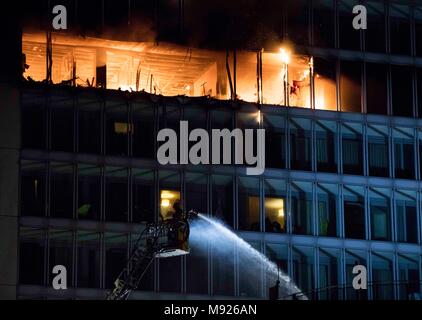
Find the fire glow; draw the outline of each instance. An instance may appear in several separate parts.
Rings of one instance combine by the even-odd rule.
[[[167,96],[206,96],[223,100],[231,99],[232,94],[228,71],[231,70],[231,78],[235,83],[237,99],[254,103],[258,102],[257,78],[256,69],[257,61],[256,52],[244,51],[237,51],[235,69],[231,58],[226,60],[226,52],[190,48],[168,43],[115,41],[97,38],[71,36],[57,33],[52,33],[52,83],[71,83],[84,87],[104,87],[111,89],[134,92],[142,91]],[[267,104],[311,108],[311,81],[313,77],[315,90],[315,107],[319,109],[332,109],[331,101],[335,101],[335,84],[330,80],[313,74],[312,57],[292,54],[291,49],[282,48],[277,52],[262,52],[262,103]],[[44,33],[23,33],[23,51],[27,67],[23,77],[28,80],[43,81],[46,77],[46,38]],[[232,73],[236,69],[236,75]]]

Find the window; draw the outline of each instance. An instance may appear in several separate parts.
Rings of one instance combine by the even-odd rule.
[[[259,186],[259,179],[243,177],[238,177],[238,199],[239,229],[242,230],[260,231],[260,214],[259,216],[260,209]]]
[[[372,292],[374,300],[392,300],[394,297],[393,274],[393,254],[384,254],[372,252]]]
[[[45,205],[46,189],[46,168],[45,164],[36,162],[27,161],[23,160],[21,167],[21,208],[20,208],[22,216],[44,216],[46,207]]]
[[[281,276],[284,273],[286,276],[288,273],[288,247],[286,244],[266,243],[265,246],[265,251],[266,255],[272,262],[276,264],[280,271]],[[277,280],[271,272],[266,272],[266,284],[268,288],[275,285]],[[284,292],[280,293],[283,294]]]
[[[388,74],[388,70],[385,65],[372,63],[366,63],[366,95],[367,113],[376,114],[381,114],[385,115],[388,113],[387,92]]]
[[[367,266],[366,259],[366,252],[358,250],[346,250],[345,260],[346,268],[346,295],[345,299],[350,300],[367,300],[367,290],[358,290],[354,289],[352,284],[354,279],[356,275],[352,273],[354,266],[358,265],[362,265]]]
[[[106,167],[105,172],[105,215],[106,221],[115,221],[128,222],[128,184],[127,169],[118,167]]]
[[[422,41],[419,39],[422,39],[422,7],[418,6],[420,7],[414,7],[414,11],[413,11],[415,22],[415,41],[416,55],[418,56],[422,56]]]
[[[44,271],[45,249],[45,235],[44,230],[25,227],[20,227],[19,270],[19,284],[38,285],[44,285]]]
[[[309,0],[300,0],[298,1],[290,2],[286,2],[287,10],[287,28],[288,38],[298,44],[305,45],[309,45],[309,34],[308,29],[309,15],[308,17],[309,9]]]
[[[78,164],[78,200],[77,215],[78,219],[99,220],[101,211],[101,171],[100,167],[90,165],[82,164]]]
[[[223,246],[219,243],[215,244],[211,243],[213,277],[213,294],[216,295],[233,296],[234,294],[235,277],[234,270],[235,266],[234,261],[235,250],[233,243],[229,242]]]
[[[368,152],[369,160],[368,158],[369,175],[374,176],[389,177],[389,153],[388,128],[384,126],[373,125],[368,127]]]
[[[324,300],[337,300],[342,291],[338,288],[339,282],[339,274],[341,271],[341,250],[337,249],[325,248],[320,248],[319,251],[319,284],[318,288],[323,288],[319,293],[319,299]]]
[[[416,255],[411,255],[407,254],[405,255],[398,255],[399,282],[400,282],[398,293],[399,293],[398,299],[404,300],[408,299],[412,299],[413,295],[420,295],[420,287],[419,264],[419,257]]]
[[[390,30],[391,52],[395,54],[410,54],[411,46],[411,39],[410,16],[410,9],[407,5],[391,4],[389,9],[390,16]]]
[[[105,249],[105,288],[114,288],[114,283],[120,273],[126,265],[127,258],[127,234],[111,233],[104,233]]]
[[[185,179],[186,183],[186,209],[188,210],[193,209],[199,212],[204,213],[208,213],[207,202],[207,176],[203,174],[199,173],[194,173],[188,172]]]
[[[22,148],[35,149],[46,149],[46,131],[47,127],[46,122],[46,115],[45,108],[42,102],[42,98],[38,98],[36,104],[29,104],[27,105],[22,102]],[[30,99],[34,99],[31,96]]]
[[[315,287],[314,270],[314,249],[311,247],[294,246],[292,249],[293,270],[293,274],[292,274],[294,282],[298,285],[302,292],[309,293]]]
[[[98,233],[85,231],[78,231],[77,234],[77,287],[94,288],[100,288],[100,283],[100,237]]]
[[[211,212],[212,216],[217,218],[221,220],[229,226],[233,227],[233,176],[217,175],[212,175],[212,208]]]
[[[416,92],[418,104],[417,108],[418,110],[418,117],[421,118],[422,118],[422,69],[420,68],[416,68]]]
[[[101,154],[101,131],[102,127],[101,122],[101,106],[100,102],[88,103],[84,104],[82,98],[80,102],[79,101],[78,128],[79,132],[78,137],[78,142],[79,152],[84,153]]]
[[[139,101],[132,104],[133,106],[133,126],[134,130],[133,135],[133,154],[135,157],[146,158],[155,158],[154,148],[156,137],[154,130],[154,106],[149,103]]]
[[[125,156],[128,154],[128,143],[129,135],[133,134],[133,125],[128,123],[128,109],[126,104],[119,101],[107,100],[106,105],[106,154],[110,155],[114,155]]]
[[[154,184],[154,172],[151,170],[137,169],[133,169],[133,177],[132,202],[133,200],[132,209],[132,221],[136,223],[145,222],[154,222],[155,207]]]
[[[339,223],[338,214],[339,210],[338,209],[339,206],[338,199],[339,190],[338,185],[330,184],[318,184],[317,189],[317,215],[318,235],[323,236],[329,236],[334,237],[339,235],[338,221]]]
[[[309,235],[313,234],[312,226],[313,216],[312,183],[295,181],[291,183],[291,205],[292,227],[292,233],[297,234],[304,234]]]
[[[316,143],[317,165],[317,171],[337,173],[337,156],[338,152],[337,141],[337,123],[333,121],[326,121],[322,120],[316,122]]]
[[[396,204],[396,214],[397,236],[397,241],[401,242],[414,243],[418,243],[418,228],[416,204],[416,196],[415,192],[410,191],[406,190],[401,190],[395,192]]]
[[[193,294],[208,294],[208,283],[209,279],[208,274],[208,244],[206,243],[202,246],[198,246],[192,239],[190,242],[191,250],[186,259],[186,284],[187,292]],[[193,231],[191,227],[191,239],[193,235],[194,229]],[[197,235],[200,237],[202,235]]]
[[[362,111],[361,102],[361,82],[362,64],[359,62],[345,61],[341,61],[340,66],[340,101],[341,111],[352,112],[356,112],[360,113]]]
[[[334,47],[334,32],[335,26],[334,21],[334,17],[333,0],[317,0],[312,2],[313,6],[313,29],[314,45],[321,47]]]
[[[353,20],[356,16],[353,12],[353,7],[359,4],[359,1],[352,1],[340,0],[338,5],[339,15],[339,34],[340,48],[345,49],[356,50],[360,50],[360,30],[353,29]]]
[[[173,213],[174,213],[173,206],[176,202],[181,202],[180,183],[180,176],[178,172],[168,171],[160,171],[159,173],[160,203],[160,219],[166,220],[172,217]]]
[[[286,232],[287,225],[287,221],[286,184],[285,180],[270,179],[266,179],[264,183],[265,187],[265,198],[264,202],[265,216],[265,232],[284,233]]]
[[[242,297],[261,297],[261,292],[262,280],[261,276],[263,269],[263,264],[258,260],[251,259],[251,251],[240,248],[238,251],[238,259],[239,263],[237,263],[238,268],[239,280],[239,295]],[[260,246],[260,242],[249,242],[250,246],[258,252],[255,254],[259,254],[261,250]]]
[[[386,46],[386,37],[385,14],[384,3],[372,1],[369,1],[365,3],[367,10],[368,17],[367,22],[367,28],[368,29],[364,30],[365,36],[365,45],[366,51],[373,52],[385,52]]]
[[[343,207],[344,205],[344,216],[345,236],[346,238],[361,239],[365,239],[365,222],[364,191],[363,187],[352,186],[348,186],[343,188],[344,200]]]
[[[407,128],[398,128],[393,130],[394,148],[395,178],[411,179],[415,179],[415,169],[414,150],[413,129]]]
[[[393,115],[407,117],[413,117],[413,97],[412,70],[410,67],[402,66],[391,66],[392,82],[392,95]]]
[[[336,63],[334,60],[322,58],[314,57],[314,69],[315,103],[315,109],[330,110],[337,111],[336,74]]]
[[[51,149],[55,151],[61,151],[72,152],[74,149],[74,111],[70,100],[70,106],[56,106],[50,109],[51,117]]]
[[[391,214],[390,205],[391,191],[387,189],[374,188],[370,190],[370,205],[371,227],[371,239],[376,240],[391,241]]]
[[[270,115],[264,114],[265,141],[265,166],[268,168],[278,168],[282,169],[285,168],[286,155],[285,140],[285,122],[283,117],[274,115]]]
[[[74,206],[73,202],[74,188],[74,182],[73,165],[64,163],[51,163],[50,167],[51,169],[50,203],[50,217],[67,218],[73,218],[73,214]]]
[[[362,127],[360,124],[348,123],[344,123],[342,127],[342,143],[343,165],[343,173],[348,174],[352,174],[363,175],[363,154],[362,131]]]
[[[73,266],[73,235],[71,231],[62,230],[56,229],[52,229],[48,231],[49,243],[49,267],[48,269],[49,279],[48,283],[52,283],[52,279],[56,276],[52,273],[53,268],[57,265],[62,265],[66,267],[67,273],[67,286],[72,288],[73,284],[73,274],[72,270]]]
[[[294,170],[312,170],[312,165],[311,158],[312,160],[311,133],[311,120],[298,118],[290,119],[290,142],[291,168]]]

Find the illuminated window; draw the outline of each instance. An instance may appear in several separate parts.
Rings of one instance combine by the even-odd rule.
[[[164,190],[160,190],[160,211],[161,215],[164,220],[171,218],[174,211],[173,207],[174,203],[178,201],[180,202],[180,191],[162,189]]]

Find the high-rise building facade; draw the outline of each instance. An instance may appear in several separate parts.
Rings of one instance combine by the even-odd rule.
[[[300,0],[258,5],[240,9],[209,6],[207,19],[195,5],[186,0],[173,7],[166,2],[145,8],[136,4],[122,9],[131,29],[143,8],[163,43],[102,33],[84,38],[64,32],[52,32],[50,59],[45,33],[24,30],[18,45],[25,57],[24,75],[15,87],[3,85],[2,94],[9,107],[0,112],[5,133],[0,150],[3,154],[1,174],[0,221],[5,250],[0,265],[7,275],[0,288],[5,298],[31,298],[102,299],[124,266],[143,223],[158,221],[177,200],[187,209],[192,208],[222,220],[242,238],[277,264],[311,299],[415,299],[422,295],[422,41],[422,4],[399,1],[363,1],[367,14],[367,30],[353,29],[353,8],[359,2],[344,0]],[[262,270],[252,284],[235,246],[229,249],[231,258],[220,256],[209,242],[207,251],[196,251],[193,246],[188,256],[154,260],[133,298],[268,298],[268,288],[274,285]],[[178,132],[180,121],[188,121],[190,129],[265,129],[265,172],[260,176],[247,175],[244,165],[160,165],[157,161],[157,134],[160,129],[171,128]],[[213,48],[195,38],[195,27],[214,30],[208,33],[201,30],[205,40],[238,35],[229,49],[221,50],[219,40]],[[54,265],[65,265],[68,276],[68,290],[54,290],[51,285]],[[367,267],[368,290],[355,290],[352,285],[355,264]],[[112,2],[98,19],[98,29],[112,24]],[[258,8],[253,27],[243,29],[249,22],[241,12]],[[67,1],[74,21],[92,21],[77,16],[73,1]],[[171,42],[174,30],[188,38]],[[219,26],[216,19],[222,16],[228,19]],[[45,80],[49,62],[51,82]],[[225,25],[233,28],[223,35]]]

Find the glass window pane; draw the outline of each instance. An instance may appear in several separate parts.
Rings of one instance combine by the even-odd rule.
[[[313,7],[313,27],[314,45],[321,47],[334,47],[334,31],[335,27],[334,20],[334,8],[332,0],[318,0],[312,1]]]
[[[91,165],[79,164],[78,167],[78,200],[77,215],[78,219],[83,219],[96,220],[100,219],[101,205],[101,171],[100,167]]]
[[[251,253],[249,250],[241,249],[238,250],[239,268],[238,270],[239,274],[239,295],[242,297],[253,297],[257,298],[261,297],[262,273],[263,263],[260,261],[251,259]],[[250,242],[248,243],[253,249],[257,250],[256,255],[260,252],[260,242]]]
[[[188,210],[192,209],[202,213],[208,213],[207,202],[208,204],[207,197],[207,176],[203,174],[199,173],[192,173],[188,172],[186,175],[186,209]]]
[[[238,211],[239,217],[239,230],[245,230],[260,231],[260,218],[259,211],[260,213],[259,205],[260,207],[259,194],[259,180],[255,178],[240,177],[238,180],[238,203],[239,207]]]
[[[362,64],[359,62],[345,61],[341,61],[340,66],[340,99],[341,111],[352,112],[358,112],[358,113],[362,111],[361,104],[361,82]]]
[[[374,300],[390,300],[394,298],[393,273],[393,268],[392,255],[384,255],[373,253],[372,256],[372,292]]]
[[[402,66],[391,66],[392,82],[392,95],[393,115],[400,116],[409,117],[413,117],[413,97],[412,70],[410,67]]]
[[[364,30],[365,34],[365,41],[366,51],[373,52],[385,52],[386,45],[385,36],[386,31],[385,22],[385,14],[384,3],[372,1],[367,1],[365,5],[367,9],[367,13],[368,17],[367,22],[367,28],[368,29]]]
[[[45,232],[40,229],[36,229],[25,227],[20,227],[19,270],[19,284],[38,285],[44,285],[44,276],[45,244]]]
[[[368,127],[368,158],[369,175],[374,176],[389,177],[389,162],[388,131],[388,127],[382,126],[373,125]]]
[[[234,272],[234,255],[235,255],[233,243],[228,242],[225,246],[221,246],[221,244],[212,244],[212,257],[213,279],[213,294],[216,295],[233,296],[234,294],[235,275]]]
[[[291,206],[292,228],[292,233],[297,234],[304,234],[309,235],[313,234],[312,225],[313,218],[312,183],[295,181],[291,183],[291,201],[290,208]]]
[[[323,288],[319,292],[319,299],[324,300],[338,300],[340,297],[341,291],[339,287],[339,278],[341,271],[341,251],[337,249],[325,248],[320,248],[319,251],[319,288]]]
[[[133,171],[132,202],[133,200],[132,216],[133,214],[132,221],[136,223],[143,222],[153,222],[155,213],[154,208],[156,203],[154,193],[154,172],[151,170],[138,169],[134,169]]]
[[[49,243],[49,269],[48,267],[49,275],[49,283],[52,283],[52,281],[55,276],[52,272],[53,268],[58,265],[62,265],[66,267],[67,275],[67,286],[72,288],[73,278],[73,235],[71,231],[61,230],[56,229],[52,229],[48,231]]]
[[[390,33],[391,49],[392,53],[399,54],[410,54],[411,46],[411,39],[410,16],[410,9],[407,5],[390,4],[389,12],[390,14]]]
[[[418,239],[417,217],[416,200],[416,196],[415,192],[405,190],[401,190],[395,192],[396,206],[396,214],[397,236],[397,240],[400,242],[417,243]]]
[[[127,169],[118,167],[106,167],[105,171],[106,175],[105,180],[105,217],[107,221],[128,221],[128,182]]]
[[[318,121],[315,126],[316,132],[315,134],[316,138],[317,169],[317,171],[337,173],[337,156],[338,152],[337,139],[337,123],[332,121]]]
[[[52,163],[51,166],[50,205],[50,217],[69,218],[73,218],[73,207],[74,185],[73,166],[69,164],[63,163]]]
[[[311,133],[311,120],[299,118],[295,118],[290,120],[289,124],[290,126],[290,154],[291,158],[290,161],[292,170],[306,170],[310,171],[312,169],[312,165],[311,158],[312,160]]]
[[[127,105],[123,102],[119,101],[107,100],[106,107],[106,154],[113,155],[126,156],[128,152],[128,138],[129,134],[133,134],[133,125],[128,123],[128,110]]]
[[[136,101],[133,105],[133,124],[134,128],[132,133],[133,137],[133,154],[135,157],[148,158],[155,158],[154,146],[155,144],[154,119],[154,106],[143,101]]]
[[[287,210],[286,197],[286,183],[284,180],[270,179],[265,179],[265,199],[264,203],[265,213],[265,232],[285,233],[286,231]]]
[[[343,189],[344,197],[344,214],[345,236],[346,238],[361,239],[365,239],[365,218],[364,191],[363,187],[350,186],[346,187],[346,185]]]
[[[422,8],[421,6],[418,6],[414,7],[415,30],[415,41],[416,55],[418,56],[422,56],[422,40],[421,42],[422,36]]]
[[[52,150],[59,151],[63,151],[72,152],[74,148],[74,142],[73,144],[74,134],[74,111],[72,107],[68,106],[69,107],[57,107],[51,108],[51,146]]]
[[[394,150],[395,178],[414,179],[415,177],[415,171],[414,148],[413,129],[409,128],[398,128],[393,130]]]
[[[399,281],[400,282],[399,289],[399,299],[404,300],[409,300],[418,299],[421,293],[420,288],[419,263],[419,257],[416,255],[398,255]]]
[[[351,1],[345,0],[340,0],[338,4],[339,16],[339,34],[340,48],[344,49],[355,50],[360,50],[360,30],[354,29],[353,24],[353,20],[356,16],[353,12],[353,7],[359,4],[359,1],[355,0]]]
[[[286,2],[287,10],[287,28],[288,38],[293,41],[297,44],[304,45],[309,45],[309,31],[308,33],[309,14],[308,16],[310,2],[306,0],[298,0],[300,1]]]
[[[177,202],[181,203],[180,182],[180,176],[178,172],[168,171],[160,171],[159,174],[160,200],[160,219],[165,220],[171,218],[174,213],[173,205]]]
[[[372,188],[369,193],[370,197],[370,204],[371,226],[371,240],[382,240],[386,241],[391,240],[391,216],[390,203],[391,193],[389,189]]]
[[[233,193],[234,195],[233,186],[233,176],[217,175],[212,175],[212,206],[211,215],[221,220],[229,226],[233,227]]]
[[[44,216],[45,214],[46,181],[46,168],[45,164],[36,162],[29,162],[23,161],[21,168],[21,216]]]
[[[338,226],[339,220],[338,216],[339,210],[338,191],[339,193],[338,185],[332,184],[318,184],[317,189],[317,211],[318,234],[321,236],[329,236],[334,237],[339,235],[339,230]]]
[[[314,69],[315,103],[315,109],[330,110],[337,111],[336,74],[336,64],[335,60],[322,58],[314,57]]]
[[[380,64],[370,63],[366,63],[366,93],[367,113],[380,114],[386,115],[388,113],[387,96],[388,98],[387,84],[388,70],[386,65]]]
[[[286,155],[285,130],[285,121],[283,117],[275,115],[264,114],[265,141],[265,166],[269,168],[285,168]]]
[[[127,234],[111,233],[104,233],[105,249],[105,287],[110,289],[114,287],[114,283],[117,278],[123,269],[126,265],[127,259]]]
[[[358,290],[354,289],[352,283],[354,278],[357,274],[353,274],[353,270],[354,266],[358,265],[362,265],[368,267],[366,263],[366,252],[357,250],[346,250],[346,300],[367,300],[367,290]]]
[[[95,288],[99,288],[100,284],[100,237],[98,233],[85,231],[78,231],[77,234],[77,285],[78,287]]]
[[[305,295],[312,297],[311,290],[315,289],[314,266],[314,249],[311,247],[294,246],[292,249],[293,270],[293,279],[294,281]]]
[[[88,101],[85,104],[84,97],[81,97],[79,101],[79,112],[78,116],[79,120],[78,127],[79,132],[78,133],[79,147],[78,151],[82,153],[86,153],[99,154],[101,151],[101,105],[99,101],[97,103],[94,99],[94,102]]]
[[[348,174],[352,174],[363,175],[363,150],[362,131],[362,127],[360,124],[350,123],[344,123],[342,127],[342,144],[343,166],[343,173]]]
[[[46,131],[47,127],[46,118],[46,110],[43,103],[44,99],[40,96],[35,97],[31,96],[27,97],[31,102],[24,100],[26,96],[23,96],[22,107],[22,147],[30,149],[46,149]]]

